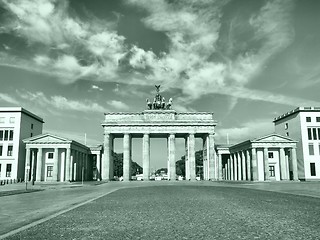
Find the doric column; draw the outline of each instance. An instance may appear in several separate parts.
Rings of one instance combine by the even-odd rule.
[[[242,180],[247,180],[247,176],[246,165],[246,161],[244,152],[242,149],[241,153],[242,165]]]
[[[230,180],[234,180],[234,175],[235,177],[234,172],[234,154],[232,154],[234,153],[230,154],[230,159],[231,157],[230,162]]]
[[[42,171],[42,148],[38,148],[37,159],[37,164],[36,177],[36,181],[39,181],[39,183],[42,179],[42,174],[43,176]]]
[[[25,167],[25,181],[29,181],[30,164],[30,154],[31,156],[30,148],[28,147],[26,148],[26,152]]]
[[[209,154],[208,149],[208,135],[207,135],[203,137],[203,174],[204,180],[209,180],[208,169],[209,169],[208,164],[208,152]]]
[[[253,179],[251,180],[255,181],[258,181],[259,177],[258,179],[258,172],[257,159],[257,155],[256,148],[252,148],[252,155],[251,153],[252,159],[252,177]]]
[[[187,136],[185,139],[185,178],[186,180],[190,180],[190,171],[189,156],[189,139]]]
[[[196,180],[196,171],[195,154],[195,137],[193,133],[190,133],[188,137],[188,156],[189,166],[190,176],[190,180]]]
[[[33,182],[35,179],[35,169],[36,171],[35,166],[35,150],[32,150],[31,153],[31,181]]]
[[[108,181],[113,178],[113,160],[112,156],[113,146],[113,138],[111,134],[106,132],[104,134],[104,147],[103,158],[101,166],[102,170],[101,177],[102,175],[102,180],[104,180]]]
[[[143,145],[142,149],[143,153],[143,180],[145,181],[149,181],[150,179],[150,135],[147,133],[146,132],[143,136]]]
[[[227,175],[226,180],[230,180],[230,174],[231,176],[230,167],[230,158],[228,158],[227,163],[227,172],[226,177]]]
[[[214,135],[213,133],[209,133],[208,139],[209,141],[208,150],[206,151],[209,151],[208,157],[209,169],[209,180],[215,180],[217,179],[215,175],[215,168],[216,162],[215,158]]]
[[[220,154],[218,154],[218,180],[223,180],[222,177],[223,177],[222,174],[223,176],[222,171],[222,155]]]
[[[237,163],[238,163],[237,154],[238,153],[234,153],[233,155],[234,159],[234,180],[237,181],[238,179],[238,167],[239,167]]]
[[[61,157],[60,162],[60,167],[59,178],[60,182],[66,181],[65,180],[65,170],[66,156],[66,152],[64,152]]]
[[[175,152],[175,134],[173,134],[171,133],[168,138],[168,153],[169,165],[170,171],[168,168],[170,176],[168,176],[170,180],[176,181],[176,169]]]
[[[263,154],[264,168],[264,180],[267,181],[270,179],[269,166],[268,153],[268,149],[266,146],[263,150]]]
[[[236,153],[237,157],[238,172],[238,180],[242,180],[242,168],[241,159],[240,152],[238,152]]]
[[[280,149],[279,147],[280,163],[280,176],[281,180],[285,180],[287,179],[286,170],[285,155],[285,151],[283,147],[281,147]]]
[[[291,149],[291,158],[292,162],[293,174],[293,179],[294,181],[298,181],[299,180],[298,175],[297,161],[296,148],[294,147],[292,148]]]
[[[97,175],[97,179],[98,181],[101,180],[101,155],[99,152],[96,156],[96,163]]]
[[[125,135],[124,133],[123,144],[123,180],[126,181],[130,181],[131,175],[130,163],[131,159],[130,160],[131,154],[131,138],[129,134],[127,132]]]
[[[65,181],[69,181],[71,180],[70,175],[70,169],[71,151],[69,146],[67,149],[66,147],[66,163],[65,167],[66,165],[65,174]]]
[[[249,150],[246,150],[246,154],[247,170],[247,178],[250,182],[252,180],[251,165],[251,161],[250,154]]]
[[[59,157],[58,154],[58,148],[54,148],[53,164],[53,172],[52,179],[53,181],[57,181],[58,179],[59,170],[58,157]]]

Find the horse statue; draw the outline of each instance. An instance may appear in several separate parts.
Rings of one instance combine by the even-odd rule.
[[[171,98],[170,98],[166,106],[166,109],[170,110],[172,106],[173,99]]]
[[[152,108],[152,104],[148,98],[146,100],[148,109],[151,110]]]

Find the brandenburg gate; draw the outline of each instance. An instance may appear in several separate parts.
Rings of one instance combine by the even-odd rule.
[[[114,138],[123,138],[123,181],[130,181],[131,177],[131,166],[132,138],[142,138],[142,154],[143,180],[148,182],[150,175],[150,138],[167,138],[168,170],[168,180],[176,180],[176,169],[175,152],[176,138],[184,138],[186,151],[185,166],[186,180],[196,180],[195,142],[195,138],[201,138],[203,141],[203,174],[204,180],[213,180],[217,179],[216,163],[214,145],[214,138],[216,122],[213,118],[213,113],[207,112],[177,112],[172,109],[172,98],[166,103],[164,98],[159,93],[160,85],[156,86],[157,93],[152,104],[147,98],[147,109],[141,112],[129,113],[131,112],[105,113],[105,118],[102,124],[104,131],[104,153],[101,166],[102,180],[108,180],[113,179],[113,161],[112,156]]]

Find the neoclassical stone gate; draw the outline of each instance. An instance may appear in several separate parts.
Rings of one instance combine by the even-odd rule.
[[[185,138],[186,157],[185,170],[187,180],[196,180],[195,138],[203,138],[203,171],[205,180],[217,179],[218,172],[216,166],[214,144],[214,138],[216,122],[213,118],[213,113],[205,112],[189,112],[179,113],[171,109],[172,105],[172,98],[166,103],[164,98],[159,93],[160,85],[155,85],[157,92],[152,103],[147,98],[147,108],[149,109],[142,112],[130,113],[123,112],[117,113],[105,113],[105,119],[102,124],[104,131],[104,153],[101,166],[102,170],[102,180],[109,180],[113,178],[113,161],[112,156],[114,138],[123,138],[123,178],[125,182],[131,179],[130,172],[131,166],[132,138],[142,138],[143,178],[145,181],[149,181],[150,171],[150,138],[167,138],[168,168],[168,180],[176,180],[175,141],[176,138]]]

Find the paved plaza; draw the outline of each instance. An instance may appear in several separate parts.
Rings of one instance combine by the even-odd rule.
[[[320,235],[320,182],[283,182],[277,183],[271,182],[261,183],[243,182],[235,184],[231,182],[164,182],[112,182],[96,185],[92,182],[83,184],[45,184],[33,186],[29,189],[41,189],[41,191],[5,196],[0,197],[1,202],[0,213],[0,239],[151,239],[317,239]],[[13,184],[0,187],[0,193],[11,191],[22,190],[25,185]]]

